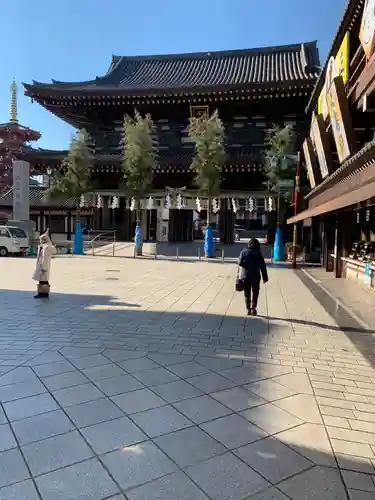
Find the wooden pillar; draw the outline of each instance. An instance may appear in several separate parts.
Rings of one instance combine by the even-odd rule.
[[[335,227],[335,234],[334,253],[335,257],[334,260],[334,275],[336,278],[340,278],[342,274],[342,261],[341,259],[343,251],[343,233],[342,229],[343,223],[343,214],[339,213],[337,216]]]
[[[110,224],[111,226],[110,219],[110,213],[111,209],[108,206],[109,201],[110,197],[108,196],[103,196],[103,202],[101,228],[104,229],[110,229]]]
[[[324,221],[323,240],[323,261],[325,268],[327,272],[333,272],[333,259],[330,255],[333,253],[335,241],[335,216],[332,214],[326,214]]]

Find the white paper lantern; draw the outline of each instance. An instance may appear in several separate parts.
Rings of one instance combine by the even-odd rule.
[[[112,202],[111,206],[112,210],[117,209],[119,206],[119,198],[116,196],[114,196],[112,200]]]
[[[166,209],[170,210],[172,207],[172,200],[171,195],[168,194],[166,197],[165,206]]]
[[[183,203],[182,197],[180,193],[179,195],[178,193],[176,201],[176,205],[177,209],[182,209]]]
[[[151,210],[153,209],[154,201],[151,195],[148,199],[147,208],[147,210]]]
[[[265,207],[268,212],[272,212],[274,209],[274,202],[272,197],[269,197],[265,199]]]
[[[252,212],[256,210],[256,203],[255,199],[251,197],[250,199],[249,197],[249,201],[248,208],[251,213]]]
[[[233,212],[236,213],[238,209],[237,206],[236,201],[233,197],[231,200]]]
[[[199,212],[201,212],[201,203],[200,198],[197,197],[196,200],[196,210]]]

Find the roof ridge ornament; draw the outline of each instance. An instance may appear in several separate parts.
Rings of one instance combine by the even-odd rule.
[[[10,122],[13,123],[18,123],[17,112],[17,85],[15,79],[14,77],[11,85],[10,88],[11,93],[10,112]]]

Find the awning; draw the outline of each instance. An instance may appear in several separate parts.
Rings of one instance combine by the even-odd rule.
[[[374,197],[375,193],[375,180],[352,191],[345,193],[322,204],[305,210],[295,216],[288,219],[287,224],[295,223],[307,219],[305,218],[313,217],[334,211],[362,202]]]

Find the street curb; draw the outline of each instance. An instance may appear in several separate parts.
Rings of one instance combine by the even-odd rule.
[[[306,269],[300,268],[300,272],[301,271],[316,285],[321,288],[322,291],[332,300],[339,306],[347,312],[361,327],[365,329],[371,330],[371,327],[361,318],[348,306],[341,300],[333,295],[322,283],[311,275]]]

